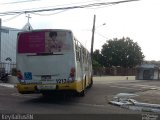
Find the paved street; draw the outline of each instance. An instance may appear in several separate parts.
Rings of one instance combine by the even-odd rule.
[[[97,77],[95,78],[94,79],[94,86],[90,89],[87,92],[86,96],[84,97],[69,97],[65,99],[63,98],[44,98],[41,94],[23,95],[19,94],[15,88],[11,85],[7,86],[7,84],[0,84],[0,113],[25,113],[52,114],[110,114],[108,113],[117,114],[130,114],[135,113],[142,114],[138,111],[134,111],[122,108],[108,104],[109,101],[112,100],[113,96],[119,93],[134,93],[138,95],[140,95],[134,99],[139,100],[142,102],[159,103],[160,93],[159,94],[160,87],[160,83],[159,81],[155,81],[133,80],[105,80],[105,78],[101,77]]]

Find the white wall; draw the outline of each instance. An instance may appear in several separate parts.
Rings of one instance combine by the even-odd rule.
[[[2,32],[1,35],[1,62],[5,62],[7,61],[5,60],[8,56],[9,57],[12,59],[12,63],[16,63],[16,47],[17,41],[16,43],[17,39],[17,34],[20,30],[12,28],[6,27],[1,27],[4,29],[9,30],[9,33]]]
[[[154,78],[153,79],[157,80],[158,78],[158,70],[154,70]]]

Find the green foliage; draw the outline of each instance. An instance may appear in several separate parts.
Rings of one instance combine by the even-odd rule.
[[[92,61],[93,66],[93,70],[95,67],[95,69],[101,67],[101,65],[95,60]]]
[[[112,40],[107,41],[102,47],[101,54],[99,53],[97,58],[95,57],[92,58],[96,60],[102,65],[102,64],[107,67],[110,66],[116,66],[129,67],[133,67],[139,64],[143,61],[144,56],[137,42],[132,42],[134,41],[129,38],[128,37],[126,38],[118,39],[116,38]],[[97,60],[98,59],[100,60]]]
[[[93,53],[93,68],[97,67],[101,67],[102,65],[102,55],[101,55],[99,50],[95,50]]]

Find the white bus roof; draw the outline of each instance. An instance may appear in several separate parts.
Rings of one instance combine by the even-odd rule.
[[[64,31],[73,32],[71,30],[67,29],[36,29],[28,31],[23,31],[19,32],[20,34],[23,33],[35,32],[44,31]]]

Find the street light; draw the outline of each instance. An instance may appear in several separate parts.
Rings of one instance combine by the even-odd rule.
[[[104,23],[100,25],[95,27],[96,29],[106,25],[106,23]]]

